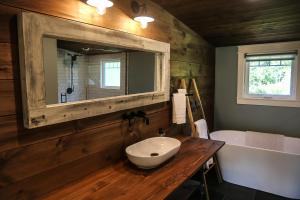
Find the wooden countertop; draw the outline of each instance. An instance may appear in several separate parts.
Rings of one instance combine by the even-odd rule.
[[[123,200],[134,200],[143,199],[152,200],[165,199],[170,194],[186,180],[189,178],[211,157],[224,145],[224,142],[194,138],[188,138],[183,141],[181,148],[177,155],[157,169],[149,170],[142,170],[137,168],[126,160],[100,170],[78,181],[68,185],[44,196],[42,199],[53,200],[84,200],[110,200],[114,199]]]

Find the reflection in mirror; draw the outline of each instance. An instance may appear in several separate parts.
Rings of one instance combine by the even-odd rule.
[[[71,102],[94,99],[134,94],[141,93],[152,92],[156,91],[156,76],[157,72],[160,68],[159,64],[161,59],[161,54],[157,53],[114,47],[105,45],[91,44],[57,39],[48,37],[43,37],[43,53],[45,76],[46,100],[47,104],[54,104]]]

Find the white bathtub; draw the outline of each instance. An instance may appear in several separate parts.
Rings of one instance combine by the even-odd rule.
[[[236,184],[275,194],[294,199],[300,199],[300,139],[296,138],[287,137],[280,135],[253,132],[231,131],[218,131],[211,133],[211,139],[225,141],[226,145],[218,152],[218,157],[223,177],[225,181]]]

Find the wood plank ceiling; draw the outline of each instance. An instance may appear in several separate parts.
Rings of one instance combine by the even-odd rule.
[[[300,40],[300,0],[171,0],[153,0],[178,18],[195,31],[204,37],[208,41],[216,46],[224,46],[261,43]]]

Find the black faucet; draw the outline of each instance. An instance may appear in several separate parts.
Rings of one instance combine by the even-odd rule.
[[[147,117],[145,112],[141,111],[137,111],[137,112],[126,113],[122,115],[122,117],[124,120],[128,120],[129,124],[130,127],[132,124],[132,120],[136,119],[137,118],[142,118],[144,123],[147,125],[151,124],[150,123],[150,119]]]
[[[132,121],[135,117],[135,116],[134,112],[130,112],[132,113],[125,113],[122,115],[122,119],[124,120],[128,120],[129,126],[130,128],[132,125]]]
[[[148,125],[150,124],[150,120],[147,116],[146,118],[146,113],[142,111],[139,111],[136,113],[136,117],[142,118],[145,124]]]

